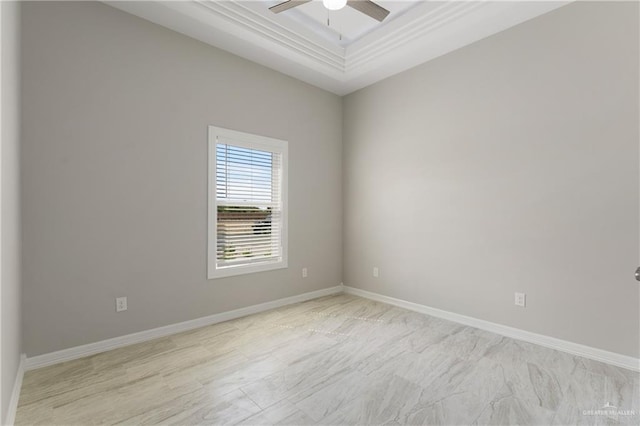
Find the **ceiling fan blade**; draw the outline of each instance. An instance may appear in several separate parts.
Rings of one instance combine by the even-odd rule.
[[[348,0],[347,5],[381,22],[388,16],[390,11],[369,0]]]
[[[312,0],[288,0],[271,7],[268,9],[275,13],[279,13],[290,9],[309,2]]]

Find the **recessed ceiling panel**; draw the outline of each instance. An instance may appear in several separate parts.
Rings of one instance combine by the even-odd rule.
[[[338,11],[330,11],[325,8],[321,0],[314,0],[283,12],[290,18],[305,24],[314,29],[321,37],[328,38],[336,43],[345,46],[367,34],[387,24],[413,7],[424,2],[417,0],[410,1],[404,0],[397,0],[375,1],[379,5],[391,12],[384,21],[380,22],[348,6]],[[267,7],[282,3],[278,0],[264,0]]]
[[[558,8],[571,1],[417,1],[383,0],[375,2],[391,12],[381,23],[349,6],[331,13],[325,9],[321,0],[314,0],[276,14],[268,9],[283,0],[211,0],[153,1],[106,1],[109,5],[143,18],[340,95],[346,94]]]

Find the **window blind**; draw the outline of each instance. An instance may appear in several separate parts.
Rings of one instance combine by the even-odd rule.
[[[242,147],[219,139],[216,145],[216,228],[217,232],[216,267],[221,268],[281,260],[282,255],[282,201],[281,197],[282,179],[282,157],[280,153]]]

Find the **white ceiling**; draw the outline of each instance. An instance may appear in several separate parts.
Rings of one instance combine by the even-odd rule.
[[[236,0],[211,0],[153,1],[105,1],[110,5],[284,73],[337,94],[344,95],[390,76],[565,5],[570,1],[413,1],[386,0],[376,2],[392,13],[381,23],[349,7],[329,13],[320,0],[316,0],[278,14],[273,13],[267,8],[281,2],[277,0],[248,1]]]
[[[323,6],[322,0],[306,3],[284,12],[288,17],[312,28],[320,35],[335,43],[345,47],[366,34],[393,20],[421,2],[420,0],[390,0],[376,1],[377,4],[390,11],[389,16],[382,23],[350,7],[346,7],[338,11],[329,11]],[[269,7],[280,3],[285,0],[265,0],[261,2],[255,2],[261,7]]]

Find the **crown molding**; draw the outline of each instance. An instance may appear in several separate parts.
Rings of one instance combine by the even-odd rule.
[[[425,1],[345,47],[330,40],[316,28],[306,26],[285,13],[272,14],[263,2],[235,0],[208,0],[162,1],[153,0],[142,2],[105,1],[109,5],[263,65],[339,95],[344,95],[516,25],[565,5],[571,1],[532,1],[526,2],[474,1],[451,1],[439,2]]]
[[[345,72],[352,72],[367,63],[377,59],[415,40],[428,35],[440,27],[459,19],[488,3],[478,1],[474,2],[465,2],[451,1],[453,2],[431,3],[425,2],[420,10],[416,10],[414,15],[407,16],[403,19],[392,21],[389,25],[349,46],[346,57],[347,64]]]
[[[256,12],[256,5],[252,2],[203,0],[171,1],[104,1],[103,3],[208,44],[337,94],[341,94],[344,74],[344,48],[331,43],[298,23],[277,15],[270,16],[265,13],[272,14],[265,7],[263,13]]]
[[[241,28],[242,30],[262,38],[266,41],[283,47],[305,57],[319,65],[326,66],[341,72],[345,72],[345,62],[344,49],[340,47],[329,46],[325,43],[321,43],[316,37],[301,34],[300,28],[294,31],[254,10],[245,3],[229,1],[195,0],[194,3],[203,8],[206,12],[225,19]]]

